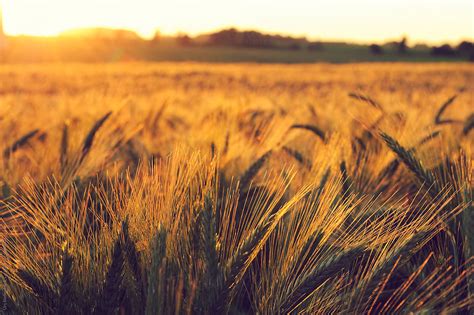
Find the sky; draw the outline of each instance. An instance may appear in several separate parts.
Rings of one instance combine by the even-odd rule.
[[[194,35],[232,26],[242,29],[253,29],[266,32],[308,37],[315,40],[348,40],[358,42],[379,42],[396,39],[406,35],[411,42],[425,42],[429,43],[456,42],[462,39],[474,39],[474,0],[290,0],[156,0],[0,0],[2,8],[5,32],[10,35],[55,35],[74,28],[95,27],[105,27],[131,29],[144,37],[151,37],[157,29],[163,34],[174,34],[182,32]]]

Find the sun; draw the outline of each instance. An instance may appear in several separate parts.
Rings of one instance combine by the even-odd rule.
[[[0,0],[0,4],[3,10],[5,33],[12,35],[19,35],[54,36],[71,29],[93,27],[103,27],[131,29],[144,37],[152,36],[156,26],[153,25],[154,20],[148,18],[138,19],[136,17],[141,15],[140,10],[146,9],[142,7],[131,7],[129,1],[122,2],[106,0],[84,0],[80,1],[68,0],[26,0],[4,1]]]

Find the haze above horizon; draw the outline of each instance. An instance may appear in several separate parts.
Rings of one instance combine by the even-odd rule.
[[[254,29],[264,32],[307,37],[313,40],[337,40],[367,42],[380,42],[407,36],[411,42],[426,42],[430,43],[455,42],[465,39],[470,40],[474,38],[474,3],[470,0],[420,0],[416,1],[404,0],[361,0],[357,2],[346,0],[319,1],[301,0],[288,1],[252,0],[227,1],[219,0],[177,0],[161,3],[151,0],[19,0],[12,1],[0,0],[2,6],[5,32],[9,35],[30,35],[53,36],[71,29],[97,27],[129,29],[146,38],[152,37],[156,30],[168,35],[184,32],[191,35],[196,35],[224,28]]]

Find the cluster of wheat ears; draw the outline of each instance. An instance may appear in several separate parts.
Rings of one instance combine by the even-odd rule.
[[[0,214],[1,270],[0,289],[6,313],[59,314],[193,314],[380,313],[469,313],[474,307],[473,253],[474,249],[473,178],[472,154],[474,115],[463,110],[459,118],[451,118],[457,94],[432,111],[406,108],[400,112],[362,93],[347,91],[344,97],[364,115],[354,126],[342,121],[348,117],[325,115],[314,105],[304,106],[305,114],[294,120],[284,106],[261,107],[225,113],[216,104],[190,120],[203,119],[189,127],[166,103],[156,106],[135,125],[127,124],[126,115],[120,108],[97,117],[81,130],[72,119],[50,129],[45,126],[31,126],[18,137],[4,144]],[[306,85],[275,82],[273,86],[259,86],[255,89],[277,89],[285,85],[296,93],[310,88]],[[202,86],[206,80],[191,83],[195,74],[189,74],[182,92],[196,98],[188,85],[198,84],[200,89],[211,91],[215,86]],[[259,83],[218,77],[212,79],[216,86],[228,84],[250,85]],[[186,141],[180,141],[179,133],[187,127]],[[411,133],[407,121],[411,116],[415,126]],[[2,113],[3,128],[7,128],[8,117]],[[152,143],[163,134],[159,149]],[[22,98],[16,87],[17,100]],[[174,76],[177,85],[182,78]]]

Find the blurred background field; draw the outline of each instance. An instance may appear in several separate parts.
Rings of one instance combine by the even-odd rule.
[[[115,112],[117,123],[135,131],[134,135],[149,156],[158,153],[163,156],[171,152],[174,144],[183,142],[197,149],[208,150],[211,144],[223,143],[228,132],[236,135],[251,131],[265,121],[265,126],[273,120],[277,129],[294,124],[314,123],[328,133],[343,133],[352,138],[354,130],[371,125],[377,119],[378,111],[361,105],[348,94],[357,93],[378,100],[391,114],[403,113],[403,121],[393,125],[388,124],[387,128],[424,132],[422,128],[431,120],[442,101],[459,92],[455,106],[449,113],[453,118],[464,120],[472,107],[474,68],[469,63],[421,64],[379,63],[332,65],[326,64],[304,65],[260,65],[252,63],[233,64],[179,63],[131,63],[89,64],[72,63],[62,64],[3,65],[0,68],[0,89],[1,115],[4,126],[1,136],[5,146],[30,130],[38,128],[45,134],[39,147],[45,149],[49,153],[34,150],[25,156],[29,166],[14,168],[23,175],[32,167],[45,176],[52,173],[59,151],[49,149],[59,146],[59,136],[65,122],[70,123],[79,140],[82,136],[80,131],[88,128],[93,120],[109,111]],[[252,150],[237,150],[235,154],[244,155],[244,161],[265,148],[258,149],[258,142]],[[16,174],[14,183],[23,176]],[[115,144],[109,142],[110,150]]]
[[[324,62],[329,63],[371,62],[465,62],[474,58],[474,46],[472,42],[465,41],[452,45],[442,45],[438,46],[418,45],[407,46],[403,39],[386,43],[372,45],[340,42],[314,42],[304,38],[284,37],[263,34],[258,32],[245,32],[231,29],[192,38],[184,34],[174,37],[157,35],[155,39],[145,40],[130,31],[99,29],[92,29],[56,37],[34,37],[22,36],[8,38],[8,45],[0,53],[0,61],[11,63],[52,62],[106,62],[129,61],[189,61],[212,62],[304,63]]]

